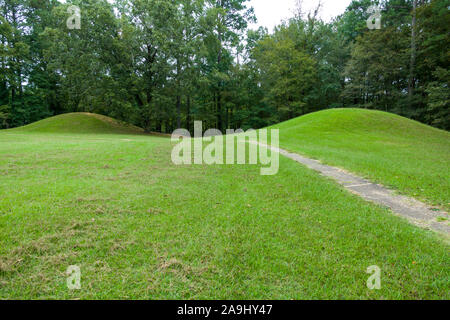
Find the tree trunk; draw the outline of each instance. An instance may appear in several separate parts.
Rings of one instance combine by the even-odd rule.
[[[222,99],[220,89],[219,89],[217,93],[217,120],[218,130],[222,131]]]
[[[176,100],[177,119],[177,128],[181,128],[181,96],[179,95],[177,95]]]
[[[176,103],[177,123],[177,128],[181,128],[181,93],[180,76],[181,68],[180,64],[180,60],[181,59],[177,58],[177,90]]]
[[[161,116],[159,111],[158,110],[158,115],[156,120],[155,131],[158,132],[162,133],[162,121]],[[159,103],[158,109],[162,108],[161,107],[161,100]]]
[[[190,95],[187,96],[187,100],[186,107],[187,105],[186,116],[186,128],[189,132],[190,130],[190,121],[191,123],[190,116],[190,109],[191,99]]]
[[[414,88],[415,84],[414,83],[414,72],[415,68],[416,52],[416,14],[417,0],[413,0],[413,10],[412,17],[411,30],[412,28],[411,35],[411,48],[410,69],[409,73],[408,90],[408,95],[410,108],[412,109],[413,100]]]
[[[169,122],[167,119],[165,122],[165,133],[170,133],[170,129]]]
[[[147,103],[143,107],[149,109],[143,111],[144,120],[145,128],[146,132],[151,130],[150,126],[152,121],[151,120],[151,114],[150,109],[153,96],[153,78],[152,65],[154,64],[157,52],[157,49],[153,49],[152,53],[152,47],[148,43],[147,48],[147,80],[146,87]],[[158,117],[155,121],[159,122],[162,120]]]
[[[222,101],[221,88],[222,84],[220,80],[218,84],[217,97],[217,114],[218,130],[222,131],[223,128],[222,123]],[[221,70],[220,66],[222,59],[222,33],[219,26],[218,38],[219,40],[219,48],[218,57],[217,61],[219,70]],[[222,7],[222,2],[220,4]]]
[[[230,120],[231,124],[232,124],[230,128],[232,129],[236,129],[236,128],[233,117],[233,108],[231,108],[230,111]]]
[[[229,129],[229,109],[227,106],[226,110],[226,114],[225,125],[225,129]]]

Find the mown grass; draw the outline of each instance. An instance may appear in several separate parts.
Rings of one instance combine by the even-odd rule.
[[[449,245],[436,234],[413,226],[384,209],[366,202],[350,194],[334,183],[290,160],[281,158],[279,175],[261,177],[258,166],[174,166],[171,161],[171,142],[165,138],[141,135],[32,133],[21,130],[0,131],[0,299],[214,299],[449,299]],[[81,290],[73,292],[66,287],[66,269],[70,264],[82,267]],[[368,290],[366,268],[377,264],[381,269],[382,290]]]
[[[377,111],[358,109],[332,109],[311,114],[282,123],[271,128],[280,129],[280,147],[321,160],[325,163],[343,168],[363,176],[408,195],[441,207],[448,211],[450,207],[450,133],[427,126],[393,114]]]

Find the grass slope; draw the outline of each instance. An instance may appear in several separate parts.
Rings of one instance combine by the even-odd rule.
[[[174,166],[171,161],[172,144],[165,138],[140,135],[54,134],[7,130],[0,133],[0,299],[86,298],[99,299],[202,299],[356,299],[449,299],[450,255],[447,244],[434,233],[414,227],[404,220],[343,190],[340,186],[293,161],[281,157],[279,175],[261,177],[258,166]],[[69,265],[81,266],[81,291],[67,290],[65,272]],[[377,264],[381,269],[382,290],[368,290],[366,268]],[[80,123],[78,128],[89,125]]]
[[[306,115],[271,127],[280,129],[280,147],[320,160],[325,163],[343,168],[400,191],[406,194],[450,210],[450,133],[430,127],[408,119],[389,113],[359,109],[333,109]]]
[[[12,131],[19,132],[42,133],[55,133],[78,134],[134,134],[143,133],[143,129],[131,125],[99,114],[83,113],[68,113],[48,118],[20,128],[12,129]]]

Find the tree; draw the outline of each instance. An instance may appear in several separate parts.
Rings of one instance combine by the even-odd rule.
[[[246,0],[79,0],[61,2],[57,0],[0,0],[0,128],[20,126],[54,114],[75,111],[86,111],[100,113],[141,126],[147,131],[169,132],[183,125],[192,131],[193,120],[203,120],[206,127],[227,128],[259,128],[313,111],[337,107],[358,107],[379,109],[398,113],[443,128],[448,128],[448,80],[449,60],[448,52],[450,17],[447,0],[353,0],[344,14],[327,23],[319,18],[320,5],[307,15],[301,10],[290,19],[280,24],[271,35],[266,29],[248,30],[248,23],[256,19]],[[366,22],[370,15],[367,8],[380,3],[382,10],[382,30],[368,30]],[[81,29],[69,29],[66,24],[69,4],[81,8]]]
[[[448,130],[450,125],[449,92],[450,77],[449,70],[450,62],[448,48],[448,44],[450,41],[450,13],[448,9],[448,1],[442,0],[434,0],[427,4],[422,6],[417,9],[417,30],[419,30],[417,37],[418,46],[417,51],[416,77],[420,87],[415,89],[420,93],[424,100],[425,105],[423,111],[425,121],[438,127]]]
[[[257,48],[256,59],[260,70],[264,70],[262,76],[263,86],[268,93],[266,99],[276,106],[278,111],[278,120],[283,121],[304,114],[308,112],[307,96],[317,81],[316,66],[316,61],[305,52],[296,48],[295,42],[286,35],[287,29],[281,28],[274,37],[267,37],[261,41]]]
[[[203,21],[204,32],[209,58],[213,57],[214,59],[209,61],[210,67],[210,72],[209,79],[214,90],[214,97],[217,120],[217,126],[219,130],[223,130],[223,92],[225,84],[228,79],[228,71],[230,70],[232,63],[231,55],[227,52],[227,48],[232,48],[237,46],[240,38],[239,37],[247,27],[248,22],[255,20],[252,8],[248,9],[246,5],[247,0],[207,0],[207,9],[205,18]]]

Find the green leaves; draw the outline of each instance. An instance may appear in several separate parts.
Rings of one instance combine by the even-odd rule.
[[[450,129],[450,70],[438,67],[433,74],[436,79],[436,81],[431,82],[427,85],[426,90],[428,97],[428,103],[427,107],[429,114],[429,121],[431,121],[433,125],[446,129]]]
[[[353,0],[345,13],[330,23],[322,22],[316,15],[296,16],[281,25],[270,35],[266,29],[248,30],[248,24],[256,20],[248,0],[72,0],[70,4],[57,1],[0,0],[0,105],[10,105],[8,126],[18,126],[53,113],[84,111],[103,113],[144,127],[149,131],[170,131],[183,123],[190,127],[194,119],[205,120],[208,127],[252,127],[257,128],[324,108],[353,106],[380,109],[399,113],[446,129],[448,113],[447,80],[441,75],[448,70],[449,53],[448,46],[450,15],[445,0],[421,1],[417,11],[417,50],[411,50],[411,0]],[[379,2],[383,9],[382,30],[368,30],[366,23],[368,16],[367,7]],[[68,6],[73,4],[81,8],[81,29],[69,29],[65,23],[69,17]],[[412,52],[417,52],[415,67],[411,67]]]
[[[266,98],[269,103],[277,107],[279,113],[278,120],[283,121],[298,116],[307,112],[307,96],[317,81],[317,62],[306,51],[301,49],[296,43],[299,39],[289,32],[290,30],[281,27],[273,36],[269,36],[260,41],[256,47],[254,55],[258,68],[262,71],[262,79],[264,88],[267,93]]]
[[[8,105],[0,105],[0,127],[6,127],[7,125],[7,121],[9,117],[10,113],[10,106]]]

